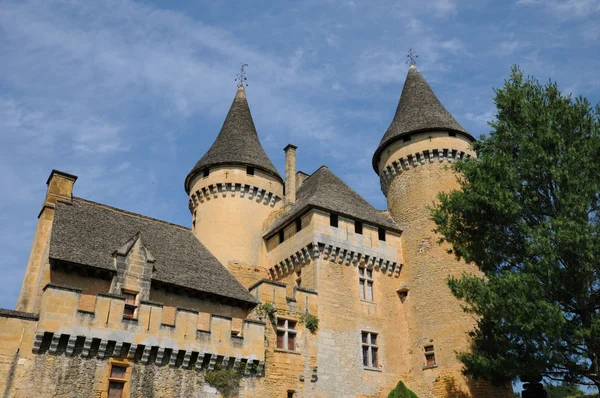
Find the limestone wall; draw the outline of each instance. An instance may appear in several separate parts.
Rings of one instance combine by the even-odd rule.
[[[387,195],[389,211],[403,231],[403,249],[405,264],[400,275],[410,289],[404,303],[407,329],[408,371],[405,383],[421,397],[484,397],[506,396],[508,390],[494,391],[488,385],[476,383],[462,375],[462,364],[456,357],[456,352],[470,350],[470,339],[468,335],[475,325],[473,317],[462,310],[459,301],[453,297],[447,285],[447,278],[465,273],[478,273],[477,267],[455,260],[453,255],[447,253],[449,247],[439,245],[428,207],[437,200],[437,193],[459,188],[455,174],[449,169],[449,165],[462,150],[463,155],[474,155],[464,137],[449,137],[447,132],[415,134],[411,141],[395,143],[383,153],[380,167],[387,166],[391,172],[382,175],[382,185]],[[425,352],[426,346],[432,346],[435,354],[435,365],[427,366]],[[441,149],[437,156],[431,156],[434,149]],[[420,152],[420,157],[408,156]]]
[[[262,225],[269,215],[280,207],[283,200],[283,184],[271,176],[259,170],[255,170],[255,175],[246,175],[246,167],[229,166],[225,167],[211,167],[209,176],[204,177],[200,174],[192,182],[189,203],[193,218],[193,233],[226,267],[231,261],[255,266],[262,264],[260,260],[263,253]]]
[[[318,317],[317,292],[300,288],[292,288],[292,296],[288,295],[288,290],[285,284],[279,282],[264,280],[251,287],[251,293],[264,303],[268,302],[273,304],[277,310],[274,319],[263,319],[266,323],[266,351],[265,355],[266,365],[264,383],[264,397],[286,397],[288,392],[294,391],[297,397],[313,397],[318,380],[317,357],[317,341],[319,332],[311,333],[301,322],[301,316],[307,312]],[[294,350],[278,349],[276,333],[278,319],[286,319],[296,322],[296,344]]]

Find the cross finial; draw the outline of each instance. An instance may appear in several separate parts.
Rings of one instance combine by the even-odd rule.
[[[410,65],[416,65],[416,60],[418,57],[418,56],[413,50],[411,46],[406,57],[406,63]]]
[[[248,86],[247,81],[245,69],[248,65],[249,64],[242,63],[239,71],[235,80],[236,82],[237,80],[237,87],[241,87]]]

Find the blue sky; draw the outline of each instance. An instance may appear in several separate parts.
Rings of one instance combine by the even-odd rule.
[[[588,97],[596,104],[600,98],[600,0],[522,0],[318,1],[238,2],[222,0],[200,1],[147,1],[3,0],[0,4],[0,266],[0,307],[13,308],[20,288],[49,172],[54,168],[78,175],[75,195],[188,226],[191,221],[183,185],[185,175],[213,142],[235,93],[235,76],[241,62],[249,64],[247,94],[262,143],[277,168],[283,173],[283,147],[290,142],[298,145],[298,168],[310,173],[324,163],[378,208],[386,207],[377,177],[371,168],[371,157],[394,113],[407,69],[404,58],[410,45],[419,53],[418,66],[443,103],[463,126],[476,136],[489,131],[485,122],[493,117],[492,88],[500,86],[514,63],[542,80],[557,79],[563,90]]]

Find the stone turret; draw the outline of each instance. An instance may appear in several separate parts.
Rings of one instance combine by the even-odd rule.
[[[456,159],[475,155],[471,147],[474,138],[461,126],[443,106],[416,67],[412,65],[409,70],[394,118],[373,157],[373,166],[380,179],[382,189],[387,198],[389,212],[402,230],[405,265],[400,275],[401,282],[410,289],[403,303],[407,315],[409,355],[409,373],[414,379],[405,381],[419,396],[432,397],[469,396],[484,397],[505,396],[506,391],[497,394],[482,384],[476,385],[461,374],[462,364],[456,357],[456,352],[470,349],[468,333],[475,325],[474,318],[463,312],[458,301],[451,294],[446,282],[449,276],[460,276],[463,272],[476,273],[476,267],[458,261],[445,251],[449,248],[438,245],[438,237],[433,232],[434,225],[427,207],[435,202],[440,191],[448,191],[459,188],[456,176],[448,167]]]
[[[283,197],[283,180],[266,154],[259,140],[248,104],[244,87],[238,87],[235,97],[218,136],[212,146],[196,164],[185,179],[185,189],[189,196],[189,207],[192,214],[192,228],[195,235],[218,259],[236,275],[231,267],[233,263],[254,266],[258,265],[263,245],[262,236],[262,226],[267,216],[281,204]]]

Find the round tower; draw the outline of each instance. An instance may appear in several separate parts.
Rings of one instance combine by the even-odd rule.
[[[475,155],[471,147],[474,138],[462,127],[442,105],[416,67],[412,64],[409,69],[398,106],[393,121],[383,137],[373,157],[373,166],[380,179],[382,189],[387,199],[389,211],[402,230],[404,265],[398,282],[408,285],[409,292],[404,302],[409,338],[409,364],[407,384],[421,397],[443,397],[472,396],[506,396],[503,391],[497,395],[482,384],[467,379],[461,374],[462,364],[456,357],[456,352],[469,350],[469,333],[475,324],[472,316],[463,312],[457,299],[453,297],[447,285],[447,278],[452,275],[459,276],[463,273],[477,273],[476,267],[457,261],[453,255],[447,253],[448,247],[438,245],[438,237],[432,231],[436,225],[431,221],[428,206],[436,202],[438,193],[459,188],[456,176],[448,166],[457,159]]]
[[[189,207],[192,214],[192,229],[197,238],[216,256],[219,261],[231,270],[230,263],[239,263],[254,266],[258,265],[263,243],[262,237],[263,223],[271,212],[280,206],[283,198],[283,180],[266,154],[259,140],[248,104],[244,87],[239,87],[219,134],[211,147],[192,169],[185,179],[185,189],[189,196]]]

